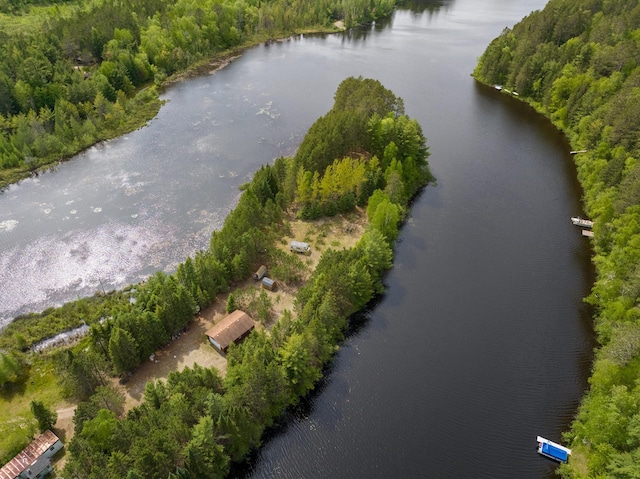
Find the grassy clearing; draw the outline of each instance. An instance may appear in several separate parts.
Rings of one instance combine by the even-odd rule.
[[[0,389],[0,459],[3,463],[9,460],[31,441],[34,435],[38,432],[36,422],[30,410],[30,404],[32,400],[38,400],[42,402],[48,407],[55,410],[58,405],[63,402],[61,391],[56,379],[54,367],[50,360],[43,357],[36,357],[30,368],[28,379],[24,383]]]
[[[81,2],[73,3],[58,4],[51,6],[31,6],[26,8],[22,12],[11,14],[0,13],[0,30],[10,35],[17,33],[31,34],[41,32],[48,21],[52,18],[57,17],[68,18]]]

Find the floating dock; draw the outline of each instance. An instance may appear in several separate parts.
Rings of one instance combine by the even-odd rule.
[[[581,218],[582,217],[571,217],[571,221],[573,225],[579,226],[585,228],[592,228],[594,224],[594,222],[590,220]]]
[[[590,237],[590,238],[594,237],[594,232],[589,230],[582,230],[582,236],[585,237]]]
[[[571,455],[571,449],[565,447],[540,436],[537,436],[538,448],[538,453],[553,460],[564,463],[568,462],[569,455]]]

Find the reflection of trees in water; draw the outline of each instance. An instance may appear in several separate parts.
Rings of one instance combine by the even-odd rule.
[[[392,26],[394,17],[394,12],[390,16],[378,19],[370,24],[364,25],[347,30],[343,34],[343,43],[366,41],[370,34],[380,32]],[[440,9],[444,8],[445,10],[451,7],[455,0],[401,0],[398,7],[403,10],[408,10],[416,14],[421,14],[427,12],[430,14],[434,14],[438,13]]]
[[[400,8],[409,10],[414,13],[423,13],[425,12],[436,13],[442,8],[447,9],[453,4],[455,0],[401,0],[399,4]]]
[[[380,32],[392,26],[394,14],[393,12],[390,16],[378,19],[371,23],[350,29],[344,32],[343,37],[343,42],[352,42],[365,41],[369,36],[371,34],[375,32]]]

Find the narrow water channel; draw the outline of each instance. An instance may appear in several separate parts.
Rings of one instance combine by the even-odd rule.
[[[249,466],[233,473],[235,477],[265,478],[384,477],[473,478],[553,478],[556,464],[537,455],[535,437],[540,434],[561,441],[561,433],[568,428],[585,386],[591,358],[592,338],[590,311],[581,301],[591,281],[588,244],[569,220],[572,211],[579,211],[579,191],[572,179],[573,171],[562,136],[525,108],[497,96],[490,90],[472,87],[475,106],[488,116],[460,127],[467,139],[447,148],[448,161],[432,161],[439,185],[427,189],[415,202],[396,249],[395,266],[386,280],[387,294],[363,317],[358,318],[358,329],[346,340],[318,393],[287,417],[280,429],[276,429]]]
[[[592,282],[589,244],[568,218],[581,212],[580,193],[566,140],[544,120],[511,97],[474,83],[470,74],[485,46],[504,29],[545,4],[544,0],[426,0],[397,11],[389,20],[341,35],[303,36],[252,49],[219,73],[184,82],[166,91],[167,104],[148,127],[87,151],[53,171],[13,186],[0,195],[0,321],[97,291],[136,282],[159,269],[171,272],[180,261],[207,245],[211,230],[218,228],[238,198],[238,189],[262,163],[293,153],[311,123],[330,108],[337,85],[348,76],[374,77],[405,100],[407,113],[421,123],[431,151],[430,164],[437,181],[416,199],[395,251],[395,265],[386,280],[386,293],[359,321],[358,326],[343,345],[318,391],[285,421],[246,468],[233,474],[242,477],[315,478],[427,477],[440,478],[550,478],[556,466],[535,453],[535,437],[539,434],[558,441],[571,421],[586,383],[593,343],[590,313],[581,301]]]

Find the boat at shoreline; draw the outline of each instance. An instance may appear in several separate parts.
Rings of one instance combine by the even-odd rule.
[[[539,454],[546,457],[561,463],[567,463],[568,459],[571,454],[571,449],[565,447],[540,436],[537,436],[538,447],[537,449]]]
[[[593,221],[579,217],[571,217],[572,224],[578,226],[580,226],[586,228],[592,228],[594,223]]]

